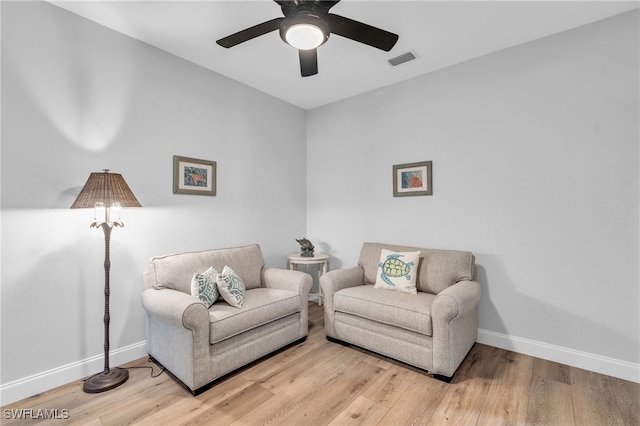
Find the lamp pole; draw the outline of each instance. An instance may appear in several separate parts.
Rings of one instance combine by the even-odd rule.
[[[118,226],[122,227],[125,225],[120,221],[110,222],[110,207],[105,207],[105,221],[100,223],[94,221],[90,227],[102,228],[104,234],[105,242],[104,276],[105,276],[104,291],[105,308],[104,309],[104,368],[103,372],[95,375],[86,380],[83,385],[83,390],[88,393],[97,393],[110,390],[118,386],[127,381],[129,376],[128,370],[120,368],[115,368],[111,369],[109,364],[110,336],[109,326],[110,322],[110,239],[112,228]]]

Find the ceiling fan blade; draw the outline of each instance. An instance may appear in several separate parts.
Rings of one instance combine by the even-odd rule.
[[[326,11],[327,11],[333,7],[338,3],[341,1],[339,0],[329,1],[323,0],[321,1],[316,1],[315,3],[320,7]]]
[[[329,13],[325,18],[330,27],[330,32],[368,45],[386,51],[390,51],[398,40],[399,36],[393,33],[335,14]]]
[[[318,73],[317,54],[317,49],[311,49],[309,50],[299,50],[300,68],[302,77],[306,77],[314,75]]]
[[[245,29],[216,41],[216,43],[223,47],[228,48],[232,47],[244,42],[260,36],[280,28],[281,21],[285,18],[279,17]]]

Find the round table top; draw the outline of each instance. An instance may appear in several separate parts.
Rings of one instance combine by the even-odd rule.
[[[329,257],[327,254],[321,253],[315,253],[313,257],[305,257],[298,253],[293,253],[288,256],[289,261],[292,261],[296,263],[321,263],[327,261]]]

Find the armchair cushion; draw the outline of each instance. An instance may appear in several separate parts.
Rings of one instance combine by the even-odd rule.
[[[190,294],[190,285],[193,274],[203,271],[212,266],[218,271],[223,271],[225,264],[232,268],[240,277],[243,281],[246,289],[261,287],[261,272],[265,265],[261,250],[257,244],[223,249],[216,249],[197,252],[190,252],[153,257],[149,262],[148,269],[148,277],[150,285],[156,289],[170,288]]]
[[[364,284],[375,284],[380,256],[382,249],[397,251],[407,251],[420,250],[420,261],[417,280],[417,290],[437,294],[457,282],[464,280],[473,280],[475,275],[475,260],[473,254],[469,252],[450,250],[429,249],[376,243],[364,243],[360,255],[358,265],[364,269]]]
[[[391,292],[380,289],[373,288],[369,285],[363,285],[344,289],[334,294],[334,310],[397,327],[429,336],[432,335],[431,305],[436,296],[432,294],[421,292],[415,295],[404,294],[397,292]]]
[[[295,313],[300,310],[300,299],[298,294],[285,290],[269,288],[259,288],[247,290],[244,304],[239,309],[222,302],[211,307],[209,311],[210,323],[210,343],[214,344],[239,334],[281,318]]]

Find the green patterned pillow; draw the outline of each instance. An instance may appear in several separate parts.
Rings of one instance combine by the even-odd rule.
[[[225,266],[222,273],[218,275],[217,282],[218,288],[224,300],[230,305],[239,308],[241,308],[244,302],[245,290],[245,286],[242,280],[229,266]]]
[[[382,249],[374,287],[392,290],[410,294],[417,294],[416,282],[417,278],[419,262],[420,251],[410,252],[394,252],[384,249]]]
[[[213,267],[211,267],[201,274],[197,273],[194,274],[191,281],[191,295],[198,297],[201,302],[208,308],[212,306],[218,298],[219,294],[216,281],[219,274]]]

